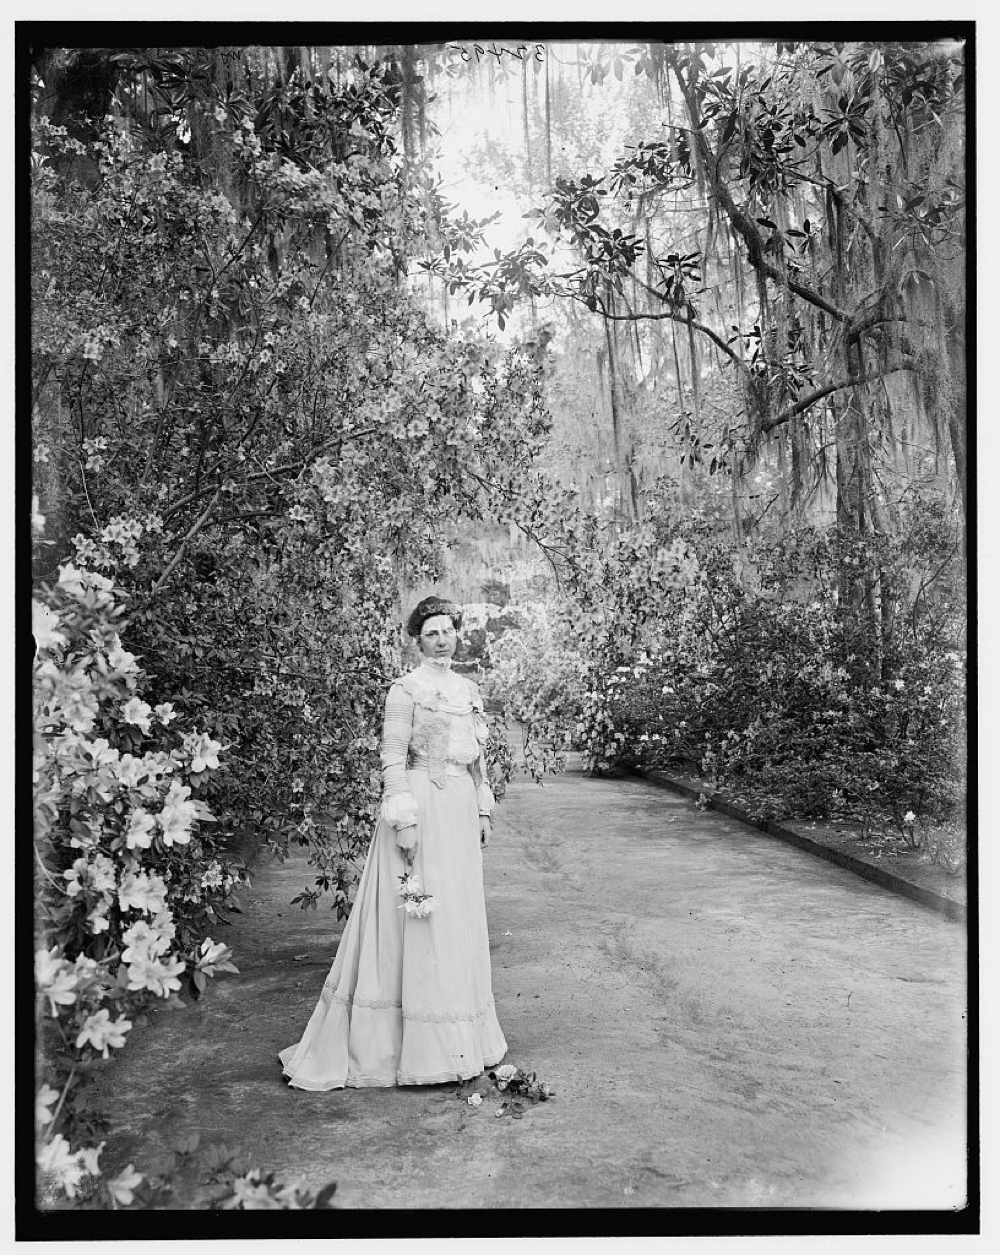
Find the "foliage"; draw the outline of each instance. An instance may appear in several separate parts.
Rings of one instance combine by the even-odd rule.
[[[181,1006],[181,993],[197,999],[216,974],[235,971],[228,946],[213,941],[207,930],[225,920],[234,887],[244,880],[244,871],[220,857],[217,839],[204,827],[215,819],[203,798],[205,781],[223,768],[218,757],[225,747],[189,724],[166,702],[153,707],[144,700],[146,677],[118,635],[122,611],[109,578],[66,563],[56,586],[32,603],[37,652],[34,666],[36,899],[38,912],[35,970],[38,1007],[37,1155],[40,1171],[72,1199],[85,1172],[98,1177],[101,1145],[70,1148],[100,1131],[103,1122],[84,1112],[81,1091],[153,1003]],[[101,1180],[103,1197],[112,1199],[117,1185]]]
[[[839,523],[863,531],[884,506],[867,447],[893,431],[893,415],[914,404],[936,443],[952,445],[951,482],[965,493],[963,332],[965,197],[961,155],[965,105],[962,45],[941,40],[919,44],[811,43],[600,46],[582,62],[598,91],[612,64],[617,79],[626,65],[655,84],[668,131],[640,137],[602,171],[558,175],[527,214],[533,234],[490,260],[460,266],[436,253],[422,263],[451,292],[482,303],[502,328],[518,306],[553,297],[599,316],[606,339],[616,474],[624,485],[634,472],[625,418],[652,387],[672,374],[678,393],[677,451],[710,474],[732,476],[735,527],[746,495],[743,473],[769,453],[788,458],[792,504],[822,484],[836,491]],[[723,384],[730,396],[724,413],[703,413],[704,393]]]
[[[247,1153],[220,1143],[201,1144],[200,1135],[196,1132],[181,1139],[168,1150],[154,1159],[142,1174],[131,1163],[96,1189],[94,1180],[84,1180],[82,1197],[74,1203],[73,1210],[175,1210],[287,1210],[332,1209],[336,1185],[331,1183],[314,1192],[299,1181],[284,1182],[254,1166]],[[61,1205],[53,1198],[53,1210]]]
[[[34,358],[36,456],[55,478],[39,486],[60,546],[71,537],[77,560],[115,577],[129,599],[122,639],[146,659],[154,694],[228,746],[229,769],[206,787],[223,842],[251,854],[264,844],[283,855],[290,841],[308,843],[317,877],[297,900],[313,906],[327,890],[342,915],[372,829],[378,790],[377,732],[384,692],[399,667],[396,596],[400,578],[433,580],[450,525],[492,514],[531,528],[522,499],[547,429],[533,358],[524,352],[495,353],[480,341],[448,337],[430,323],[400,282],[399,249],[441,209],[407,178],[386,128],[394,96],[384,67],[359,67],[322,106],[336,144],[321,162],[317,149],[305,166],[284,153],[271,97],[249,112],[238,100],[218,101],[197,77],[171,105],[201,119],[188,144],[179,125],[161,136],[110,124],[86,143],[38,118],[34,159],[33,296],[37,312]],[[214,185],[204,159],[208,142],[234,176],[228,189]],[[189,58],[156,69],[179,93]],[[76,179],[70,159],[89,164],[87,181]]]
[[[697,571],[689,583],[652,606],[631,650],[603,653],[604,670],[586,705],[582,731],[589,759],[596,768],[625,764],[693,769],[724,785],[762,817],[884,815],[900,826],[905,812],[946,819],[962,802],[964,626],[959,603],[940,590],[932,608],[910,601],[915,555],[888,538],[861,539],[811,529],[755,539],[742,549],[690,524],[679,532]],[[838,599],[838,572],[855,566],[881,571],[880,618],[875,622]]]
[[[547,771],[562,769],[565,750],[570,746],[582,699],[582,666],[580,654],[561,633],[558,608],[540,603],[513,603],[486,618],[487,641],[483,661],[484,669],[483,696],[502,705],[508,718],[519,726],[524,764],[537,780]]]

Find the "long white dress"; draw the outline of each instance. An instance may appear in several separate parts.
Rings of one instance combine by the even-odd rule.
[[[488,814],[494,801],[486,779],[483,752],[487,728],[476,686],[446,668],[427,660],[391,686],[387,699],[381,752],[384,787],[381,813],[349,918],[318,1002],[299,1043],[279,1052],[283,1070],[291,1086],[312,1091],[348,1087],[432,1084],[469,1078],[500,1062],[508,1049],[493,1004],[478,815]],[[397,891],[406,867],[396,832],[417,821],[413,872],[436,903],[425,918],[406,914]]]

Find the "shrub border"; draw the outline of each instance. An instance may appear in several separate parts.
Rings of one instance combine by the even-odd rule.
[[[742,808],[706,783],[695,785],[660,770],[628,767],[628,773],[658,787],[665,788],[696,801],[703,795],[707,800],[707,806],[760,831],[853,872],[868,881],[926,906],[954,922],[967,923],[967,904],[923,886],[918,885],[895,873],[838,849],[825,845],[782,823],[773,820],[756,821]]]

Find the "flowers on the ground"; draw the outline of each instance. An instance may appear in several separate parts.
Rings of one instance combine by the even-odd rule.
[[[536,1073],[529,1073],[512,1064],[504,1064],[488,1073],[489,1088],[483,1089],[482,1082],[470,1095],[464,1085],[458,1089],[457,1096],[466,1098],[467,1105],[477,1110],[494,1089],[500,1100],[494,1111],[495,1117],[500,1118],[509,1114],[515,1119],[523,1118],[525,1101],[535,1104],[552,1099],[556,1093],[547,1083],[538,1081]]]
[[[906,813],[903,818],[904,822],[908,824],[912,824],[916,822],[916,817],[915,813],[911,810]]]

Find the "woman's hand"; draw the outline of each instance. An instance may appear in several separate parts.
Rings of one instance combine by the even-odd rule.
[[[490,844],[491,836],[491,819],[487,816],[480,816],[481,848],[485,848]]]
[[[412,824],[401,827],[396,830],[396,838],[397,844],[408,863],[412,863],[417,843],[417,833],[418,829],[416,824]]]

